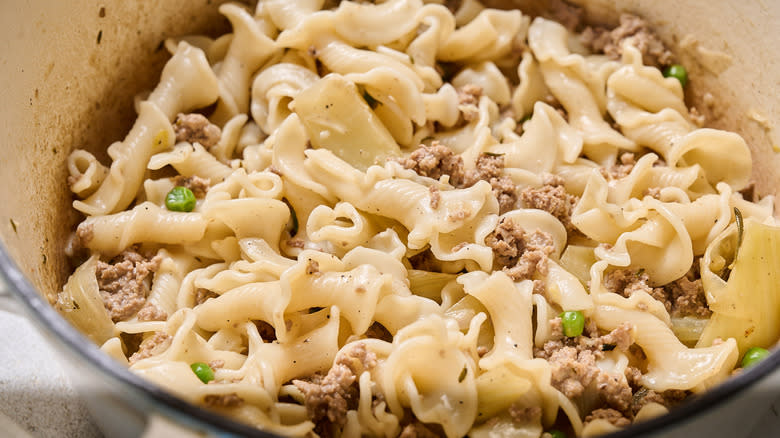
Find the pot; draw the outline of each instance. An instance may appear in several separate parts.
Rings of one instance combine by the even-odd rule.
[[[134,120],[133,95],[154,85],[168,56],[161,42],[167,37],[195,33],[219,34],[229,28],[217,12],[220,0],[171,0],[164,2],[104,0],[38,1],[28,2],[4,2],[0,4],[1,78],[0,136],[3,140],[3,164],[0,168],[0,212],[0,270],[26,311],[64,358],[89,371],[73,376],[95,418],[108,436],[137,437],[146,429],[261,436],[272,436],[186,403],[125,370],[73,328],[49,305],[71,271],[63,247],[77,219],[67,185],[66,157],[74,148],[86,148],[106,163],[105,146],[123,137]],[[615,24],[620,12],[629,11],[646,18],[674,51],[693,79],[686,90],[688,102],[702,103],[710,92],[714,106],[700,105],[714,127],[736,131],[743,136],[752,150],[755,190],[762,195],[776,194],[780,186],[780,160],[774,150],[779,147],[780,92],[780,37],[775,28],[780,19],[780,3],[761,1],[621,1],[619,7],[607,0],[573,1],[584,4],[590,21]],[[735,409],[737,398],[755,397],[762,380],[780,366],[780,352],[775,352],[767,360],[673,410],[671,414],[632,426],[613,437],[699,434],[704,426],[725,436],[741,431],[748,418],[755,418],[761,410]],[[539,7],[536,1],[489,2],[518,7],[533,14]],[[766,405],[778,394],[763,394]]]

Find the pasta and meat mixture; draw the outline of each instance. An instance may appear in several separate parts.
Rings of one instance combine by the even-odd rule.
[[[418,0],[351,2],[264,0],[254,9],[231,3],[220,6],[233,31],[220,37],[190,36],[165,41],[171,55],[157,87],[137,101],[138,118],[126,137],[108,147],[108,167],[84,149],[72,152],[68,164],[75,209],[84,214],[68,250],[78,266],[59,295],[57,308],[108,354],[182,398],[256,427],[291,436],[542,436],[556,430],[581,436],[605,433],[666,412],[677,403],[728,378],[749,348],[773,346],[780,334],[780,261],[772,198],[745,199],[751,176],[751,152],[739,134],[701,127],[684,100],[685,70],[641,18],[624,14],[617,29],[584,26],[579,9],[558,1],[547,18],[485,7],[476,0],[440,4]]]

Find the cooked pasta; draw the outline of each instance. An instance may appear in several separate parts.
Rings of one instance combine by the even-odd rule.
[[[664,413],[678,403],[727,379],[749,347],[771,348],[780,335],[777,229],[771,196],[755,202],[742,196],[751,179],[751,152],[738,134],[694,125],[684,98],[682,82],[661,72],[673,59],[671,53],[649,55],[634,33],[614,43],[619,53],[608,53],[592,40],[601,28],[565,27],[554,20],[485,7],[477,0],[460,1],[456,7],[419,0],[343,2],[265,0],[253,10],[232,2],[219,7],[234,29],[223,37],[187,36],[165,43],[172,55],[156,88],[137,105],[138,119],[124,140],[107,148],[111,163],[103,164],[85,150],[75,150],[67,161],[75,208],[87,217],[76,228],[75,269],[59,296],[56,307],[105,352],[176,395],[262,429],[292,436],[541,436],[555,429],[586,436],[609,432]],[[641,38],[656,38],[645,27]]]

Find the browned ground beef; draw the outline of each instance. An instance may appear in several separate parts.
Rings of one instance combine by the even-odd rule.
[[[513,280],[518,281],[525,279],[531,279],[536,272],[545,275],[547,271],[547,259],[554,251],[554,241],[548,233],[538,230],[529,233],[518,226],[509,218],[503,218],[495,229],[485,240],[486,245],[493,250],[496,264],[504,270]]]
[[[626,152],[620,155],[619,162],[609,167],[604,167],[600,168],[601,174],[608,180],[614,180],[623,178],[629,175],[636,163],[635,157],[633,153]]]
[[[585,423],[588,423],[597,419],[602,419],[606,420],[610,423],[618,427],[625,427],[631,424],[631,420],[615,409],[608,408],[606,409],[597,409],[590,413],[585,419]]]
[[[219,127],[211,123],[205,116],[195,113],[189,114],[178,114],[173,127],[176,135],[176,142],[186,142],[193,143],[197,142],[206,148],[216,145],[219,141],[221,136],[221,131]]]
[[[620,25],[611,30],[601,27],[587,27],[580,36],[583,44],[595,53],[603,53],[613,59],[619,59],[622,54],[622,43],[628,39],[642,54],[644,64],[660,67],[671,65],[674,60],[673,55],[656,34],[652,31],[644,20],[632,14],[622,14],[620,18]]]
[[[698,276],[690,272],[688,274],[664,286],[663,290],[669,302],[671,302],[671,312],[672,316],[691,316],[703,318],[709,317],[712,313],[707,304],[706,297],[702,284],[701,278],[695,278]]]
[[[649,389],[641,387],[635,391],[632,402],[632,411],[634,415],[643,407],[649,403],[657,403],[667,407],[672,407],[680,403],[688,396],[688,392],[680,390],[669,390],[659,393]]]
[[[120,254],[108,263],[97,261],[96,275],[100,294],[105,306],[114,322],[126,319],[137,313],[145,304],[149,286],[146,280],[158,269],[161,259],[160,255],[150,259],[143,256],[133,249],[128,249]]]
[[[420,175],[432,178],[437,179],[444,175],[449,175],[451,184],[457,187],[462,183],[464,175],[463,162],[461,157],[453,154],[452,150],[436,141],[429,146],[423,144],[406,158],[398,161],[406,168],[413,170]]]
[[[526,208],[532,208],[546,211],[558,219],[564,226],[568,232],[575,232],[576,228],[571,221],[571,214],[578,200],[577,196],[567,193],[560,178],[552,177],[540,187],[528,187],[520,191],[519,197]]]
[[[166,333],[162,332],[155,332],[153,335],[143,340],[140,344],[136,352],[131,355],[129,359],[130,365],[140,360],[160,354],[170,346],[172,339],[172,337]]]
[[[627,323],[604,335],[599,335],[596,327],[589,327],[586,334],[573,338],[564,337],[560,328],[560,318],[556,318],[551,321],[553,332],[553,340],[546,342],[542,348],[535,349],[534,356],[548,361],[551,365],[551,384],[569,398],[576,398],[581,396],[586,388],[594,384],[604,405],[630,415],[633,400],[632,389],[627,378],[602,371],[596,364],[597,360],[603,357],[605,351],[616,349],[623,351],[628,351],[633,342],[631,325]]]
[[[489,182],[499,203],[499,213],[501,214],[515,209],[518,196],[515,183],[509,177],[500,175],[504,166],[504,156],[483,154],[478,157],[475,169],[465,173],[463,186],[469,187],[481,180]]]
[[[463,122],[469,122],[478,119],[479,113],[478,103],[483,91],[481,86],[471,84],[466,84],[458,90],[459,103],[458,107],[461,113]]]
[[[332,367],[325,376],[316,374],[305,380],[294,380],[293,384],[304,394],[304,402],[310,419],[316,424],[319,430],[329,430],[333,426],[341,427],[345,422],[347,410],[356,408],[358,400],[357,376],[364,371],[376,367],[376,357],[374,353],[366,349],[365,344],[359,342],[354,348],[345,354],[339,356]]]
[[[470,104],[474,105],[478,104],[480,97],[482,96],[483,90],[481,86],[473,84],[466,84],[458,90],[458,96],[460,104]]]
[[[439,206],[441,199],[441,195],[439,189],[435,186],[431,186],[429,187],[430,197],[430,207],[435,210],[439,208]]]
[[[194,176],[187,177],[179,175],[181,176],[174,177],[173,181],[175,185],[180,186],[186,187],[192,191],[196,198],[203,198],[206,194],[208,190],[210,185],[210,180]]]
[[[471,187],[479,181],[486,181],[491,184],[494,195],[499,203],[499,212],[502,214],[515,208],[518,197],[516,186],[511,178],[501,175],[504,165],[504,157],[497,155],[483,154],[478,157],[473,170],[466,171],[461,157],[453,153],[449,148],[435,141],[429,146],[423,144],[406,158],[400,159],[399,163],[406,168],[413,170],[420,175],[436,179],[448,174],[450,184],[457,188]],[[438,208],[439,202],[438,194],[432,190],[431,204],[432,208]]]
[[[617,269],[604,274],[604,285],[607,290],[628,297],[640,290],[648,293],[654,298],[664,304],[665,308],[672,316],[679,317],[691,316],[705,318],[710,316],[711,312],[707,305],[705,293],[698,272],[693,268],[688,274],[662,287],[652,287],[648,286],[649,276],[641,270],[623,269]]]
[[[152,302],[147,302],[142,309],[138,311],[137,315],[138,321],[163,321],[167,320],[168,316],[167,312],[162,309],[156,305],[151,303]]]

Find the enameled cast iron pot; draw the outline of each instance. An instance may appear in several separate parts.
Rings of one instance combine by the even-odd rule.
[[[49,304],[71,271],[62,248],[78,217],[70,207],[72,198],[67,186],[66,156],[75,148],[88,148],[106,163],[105,146],[124,137],[134,119],[133,95],[154,85],[167,55],[161,43],[167,37],[201,32],[216,35],[229,29],[217,12],[218,0],[68,0],[35,0],[27,2],[0,2],[0,239],[0,271],[42,333],[60,350],[64,359],[81,364],[72,377],[106,436],[170,435],[171,428],[183,434],[184,428],[221,436],[243,435],[272,436],[185,403],[131,373],[103,353],[69,325]],[[762,194],[775,194],[780,186],[780,161],[772,149],[779,146],[780,92],[780,2],[768,0],[623,0],[619,2],[572,0],[586,7],[589,21],[615,24],[620,12],[630,11],[647,19],[688,69],[691,80],[686,90],[688,102],[700,102],[707,91],[715,97],[712,112],[701,104],[715,127],[739,131],[753,151],[755,189]],[[618,432],[613,438],[633,436],[699,436],[704,429],[718,431],[717,436],[736,436],[779,395],[765,390],[766,377],[780,367],[780,352],[776,352],[765,361],[712,390],[685,403],[667,415]],[[491,1],[533,13],[539,11],[539,0]],[[749,396],[753,407],[736,402]]]

